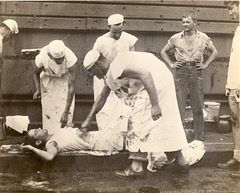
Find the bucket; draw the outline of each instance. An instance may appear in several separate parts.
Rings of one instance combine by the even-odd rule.
[[[217,128],[216,126],[218,132],[221,133],[228,133],[232,131],[232,128],[231,119],[230,115],[221,115],[216,123],[217,124]]]
[[[205,116],[205,121],[210,122],[214,122],[218,119],[219,115],[220,105],[222,104],[215,102],[204,102],[204,108],[207,114],[206,118]]]

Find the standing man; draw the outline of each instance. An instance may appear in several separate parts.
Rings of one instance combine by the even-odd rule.
[[[183,125],[184,127],[185,123],[185,111],[187,99],[188,91],[189,88],[190,99],[190,103],[192,108],[193,114],[193,126],[195,133],[195,140],[205,140],[204,131],[203,107],[204,103],[203,82],[203,78],[202,71],[207,68],[210,64],[216,57],[218,53],[210,38],[206,34],[199,31],[195,29],[197,22],[197,18],[194,12],[189,11],[183,14],[182,20],[182,24],[184,29],[183,31],[172,36],[161,52],[162,57],[170,67],[176,69],[175,82],[178,105],[180,112]],[[203,63],[203,53],[205,49],[211,52],[211,54],[205,63]],[[176,62],[173,62],[168,55],[167,52],[174,49],[175,59],[176,57]]]
[[[33,79],[37,90],[36,91],[33,96],[33,100],[34,99],[41,97],[42,109],[42,113],[43,129],[47,129],[50,134],[54,134],[61,127],[72,126],[72,122],[74,109],[75,105],[75,83],[77,68],[77,58],[73,52],[60,40],[54,40],[48,45],[41,49],[40,53],[36,57],[35,61]]]
[[[8,19],[4,21],[0,24],[0,89],[1,87],[1,74],[3,62],[3,58],[2,54],[3,50],[3,42],[7,41],[8,40],[12,37],[13,34],[17,34],[19,32],[18,27],[18,25],[16,21],[11,19]]]
[[[228,96],[230,110],[231,114],[232,128],[233,133],[234,149],[233,158],[227,162],[218,164],[218,167],[224,169],[229,169],[234,168],[239,170],[240,168],[240,127],[239,123],[240,119],[240,82],[239,78],[240,74],[239,72],[240,66],[239,56],[240,58],[239,51],[239,23],[238,26],[236,30],[233,38],[229,64],[228,71],[227,82],[225,87],[226,91],[226,95]],[[239,19],[239,1],[224,1],[227,6],[229,13],[230,17],[231,15],[233,19]],[[234,173],[230,176],[240,178],[240,173]]]
[[[17,34],[19,32],[18,27],[18,25],[16,21],[11,19],[8,19],[4,21],[0,24],[0,99],[2,96],[2,92],[1,88],[2,80],[2,74],[3,62],[4,62],[2,54],[3,50],[3,42],[4,42],[10,39],[13,35],[13,34]],[[2,111],[2,104],[0,104],[0,119],[1,117],[3,112]],[[0,138],[2,138],[2,133],[0,130]]]
[[[13,34],[17,34],[19,32],[18,27],[18,25],[16,21],[11,19],[8,19],[4,21],[0,24],[0,68],[2,67],[3,61],[2,50],[3,52],[3,42],[4,42],[11,38]]]
[[[134,51],[135,47],[134,46],[138,39],[134,36],[123,31],[124,25],[125,24],[123,15],[118,14],[114,14],[109,16],[108,21],[109,32],[99,37],[96,41],[92,49],[95,50],[102,54],[110,64],[116,56],[118,52],[127,51]],[[96,117],[97,123],[99,130],[109,128],[116,128],[116,120],[121,116],[122,110],[122,104],[113,92],[112,92],[109,97],[103,109],[98,113]],[[94,75],[94,100],[98,97],[101,92],[104,85],[104,81],[99,79]]]

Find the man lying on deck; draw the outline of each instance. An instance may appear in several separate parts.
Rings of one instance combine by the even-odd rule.
[[[20,148],[24,151],[31,151],[41,158],[46,161],[51,161],[56,157],[59,152],[76,151],[94,151],[93,155],[110,155],[114,152],[120,151],[124,149],[124,137],[122,133],[109,129],[102,131],[90,131],[82,130],[77,128],[65,127],[58,132],[52,135],[48,134],[48,130],[36,129],[32,129],[27,133],[25,145],[23,143]],[[188,147],[182,150],[183,155],[190,165],[191,165],[199,161],[203,156],[205,152],[203,143],[200,141],[194,140],[194,130],[185,130],[186,135],[188,142]],[[145,162],[148,161],[147,169],[152,172],[154,172],[158,169],[165,165],[170,164],[167,159],[166,155],[162,152],[149,152],[146,156]],[[99,154],[95,153],[99,151]]]
[[[56,134],[49,134],[48,131],[40,128],[38,129],[33,129],[29,130],[26,136],[26,145],[21,145],[21,149],[24,151],[30,150],[31,151],[41,158],[46,161],[50,161],[54,159],[59,152],[74,151],[79,151],[84,150],[106,152],[111,152],[118,151],[123,149],[123,144],[124,140],[122,134],[113,130],[108,129],[103,131],[92,131],[88,132],[77,128],[68,127],[64,127],[66,128],[60,129]]]

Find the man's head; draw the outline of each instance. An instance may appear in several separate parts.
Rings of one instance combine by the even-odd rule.
[[[2,23],[6,25],[12,33],[12,34],[16,34],[19,33],[18,26],[17,22],[16,21],[11,19],[6,19],[8,20],[4,20]]]
[[[114,14],[110,16],[109,16],[108,20],[108,24],[110,32],[110,36],[116,40],[118,40],[120,37],[122,33],[124,24],[124,17],[122,15],[118,14]]]
[[[83,65],[85,68],[91,75],[96,76],[100,79],[104,77],[107,71],[109,66],[107,62],[106,61],[105,57],[100,53],[99,52],[94,50],[90,50],[86,55],[83,62]]]
[[[49,135],[47,130],[44,130],[40,128],[36,129],[33,129],[29,130],[26,136],[25,140],[25,144],[31,145],[40,149],[43,149],[48,139],[48,137]]]
[[[66,46],[65,45],[63,42],[64,41],[59,40],[55,40],[51,42],[50,43],[48,46],[48,56],[54,61],[58,64],[60,65],[64,61],[65,57]]]
[[[229,12],[229,15],[232,16],[233,19],[238,19],[239,17],[239,1],[224,1],[225,5],[227,5],[227,8]]]
[[[197,17],[195,13],[191,11],[188,11],[184,13],[182,17],[182,24],[185,31],[190,31],[195,28],[195,26],[197,23]]]
[[[4,38],[4,41],[6,41],[11,38],[13,34],[15,34],[19,33],[18,26],[17,22],[16,21],[11,19],[6,19],[8,20],[4,20],[0,25],[0,28],[1,26],[4,30],[5,29],[3,34],[2,34]]]

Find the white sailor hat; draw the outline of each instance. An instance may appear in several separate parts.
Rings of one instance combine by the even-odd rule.
[[[17,22],[16,21],[11,19],[8,19],[2,22],[3,23],[11,30],[13,34],[15,34],[19,33],[18,26]]]
[[[114,14],[108,17],[108,25],[112,25],[122,23],[124,21],[124,17],[120,14]]]
[[[65,56],[65,53],[66,47],[62,40],[55,40],[51,42],[50,43],[48,46],[49,52],[54,58],[61,58]]]
[[[95,64],[98,59],[100,55],[100,53],[98,51],[94,50],[90,50],[86,55],[83,62],[83,66],[88,70],[89,69]]]

